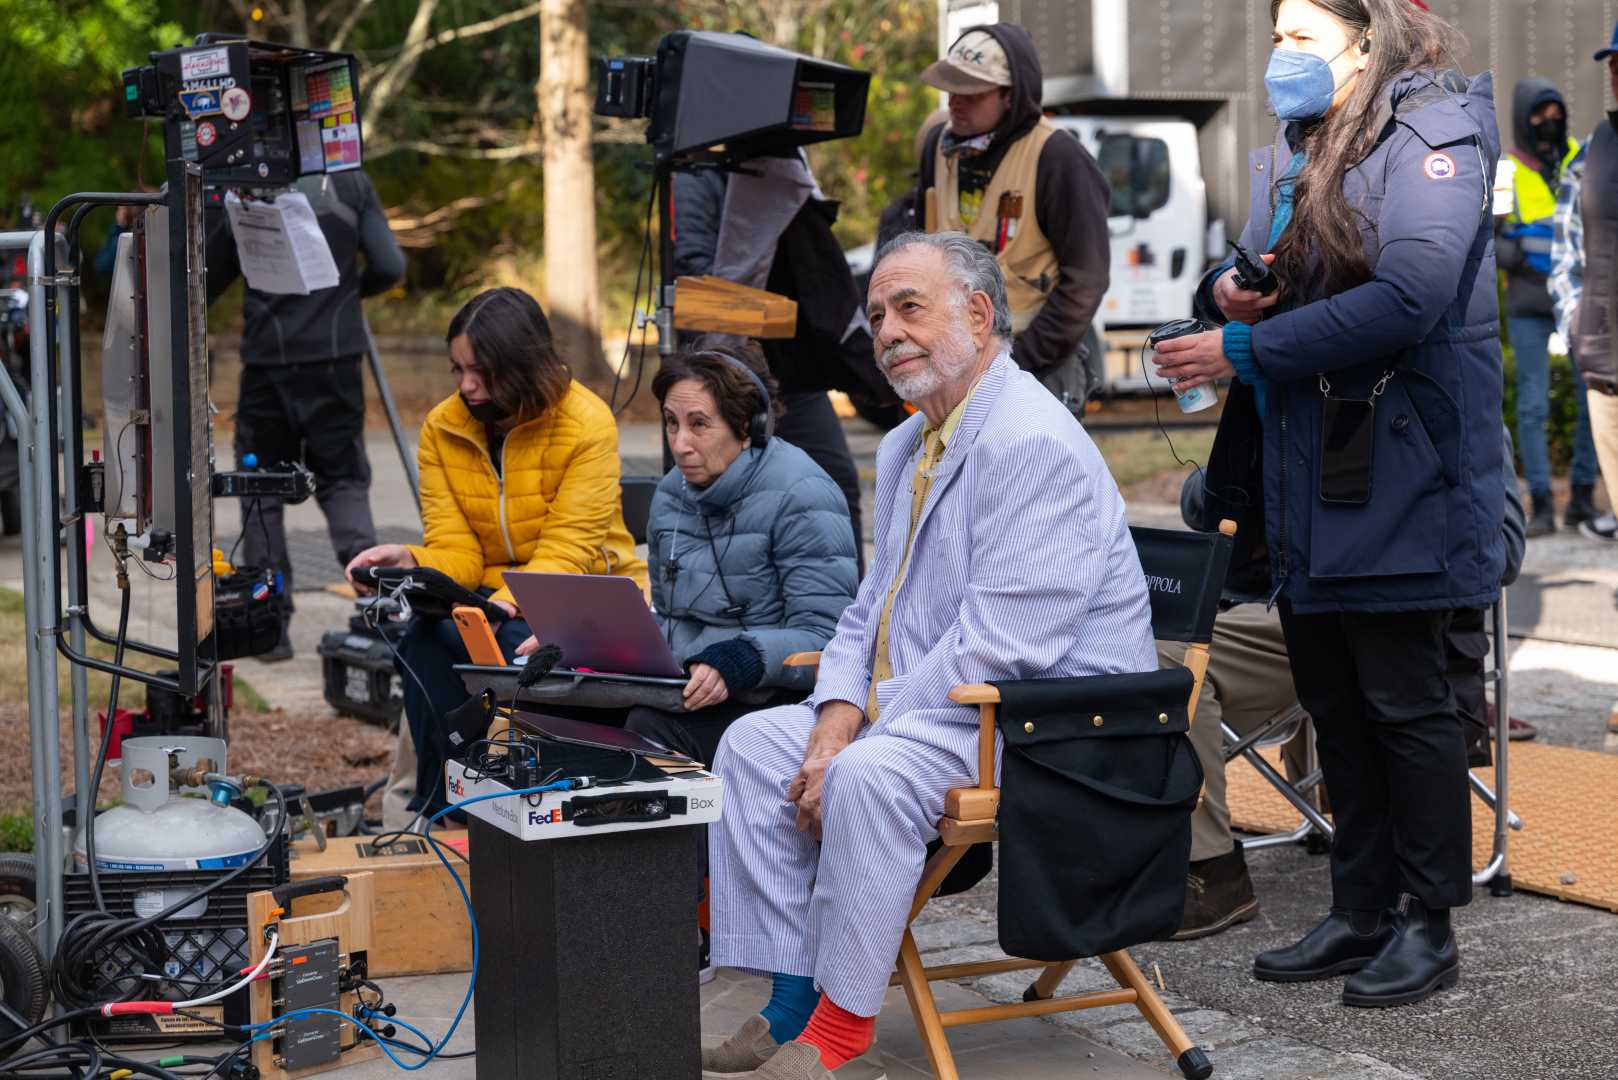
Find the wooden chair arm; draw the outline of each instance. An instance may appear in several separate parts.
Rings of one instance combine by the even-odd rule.
[[[997,726],[997,709],[1001,699],[997,688],[988,684],[968,684],[954,687],[949,694],[950,699],[958,704],[979,706],[980,713],[979,780],[976,790],[984,792],[995,792],[994,764],[995,758],[995,738]]]
[[[787,655],[783,665],[792,667],[805,666],[818,667],[822,656],[821,652],[800,652]]]
[[[954,788],[945,794],[945,817],[962,822],[992,820],[997,816],[1000,794],[997,788],[985,789],[978,787]]]

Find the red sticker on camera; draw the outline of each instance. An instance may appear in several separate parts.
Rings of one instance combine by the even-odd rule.
[[[1453,178],[1456,173],[1456,162],[1447,152],[1436,151],[1429,154],[1425,159],[1423,169],[1428,178],[1434,180],[1447,180]]]
[[[217,137],[216,127],[210,122],[205,121],[197,125],[196,134],[196,140],[199,146],[206,148],[212,146]]]

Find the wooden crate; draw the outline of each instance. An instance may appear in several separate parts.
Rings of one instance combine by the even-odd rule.
[[[424,839],[405,836],[382,850],[373,850],[371,837],[328,838],[326,851],[320,851],[312,838],[305,838],[292,845],[291,877],[294,881],[327,875],[369,872],[375,876],[370,969],[372,978],[469,971],[471,966],[471,931],[467,910],[452,879]],[[336,906],[337,894],[299,900],[299,912],[319,913]],[[434,837],[467,853],[466,830],[434,830]],[[449,857],[470,893],[470,867],[453,856]]]

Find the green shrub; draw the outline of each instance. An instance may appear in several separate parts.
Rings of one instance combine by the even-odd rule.
[[[0,852],[33,852],[33,825],[29,815],[0,815]]]

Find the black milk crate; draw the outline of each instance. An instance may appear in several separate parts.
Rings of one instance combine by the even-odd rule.
[[[289,847],[284,837],[265,861],[206,897],[205,910],[197,914],[185,909],[158,925],[167,947],[160,972],[145,971],[145,962],[122,948],[102,961],[100,968],[110,1000],[123,996],[121,991],[136,980],[149,986],[142,999],[179,1001],[197,997],[236,980],[249,962],[247,900],[248,894],[270,889],[289,881]],[[104,906],[115,917],[144,917],[216,880],[229,870],[192,870],[182,871],[100,872],[99,877]],[[217,1027],[185,1016],[134,1016],[96,1017],[78,1022],[77,1030],[108,1042],[183,1041],[218,1041],[223,1033]],[[80,872],[63,876],[65,922],[96,910],[88,873]],[[194,1011],[219,1023],[238,1025],[250,1022],[249,988],[245,987],[218,1002]]]
[[[401,623],[383,623],[384,630],[373,629],[356,615],[348,631],[334,630],[323,635],[317,651],[321,657],[325,700],[339,712],[391,728],[398,723],[403,711],[403,685],[394,663],[394,650],[405,626]]]

